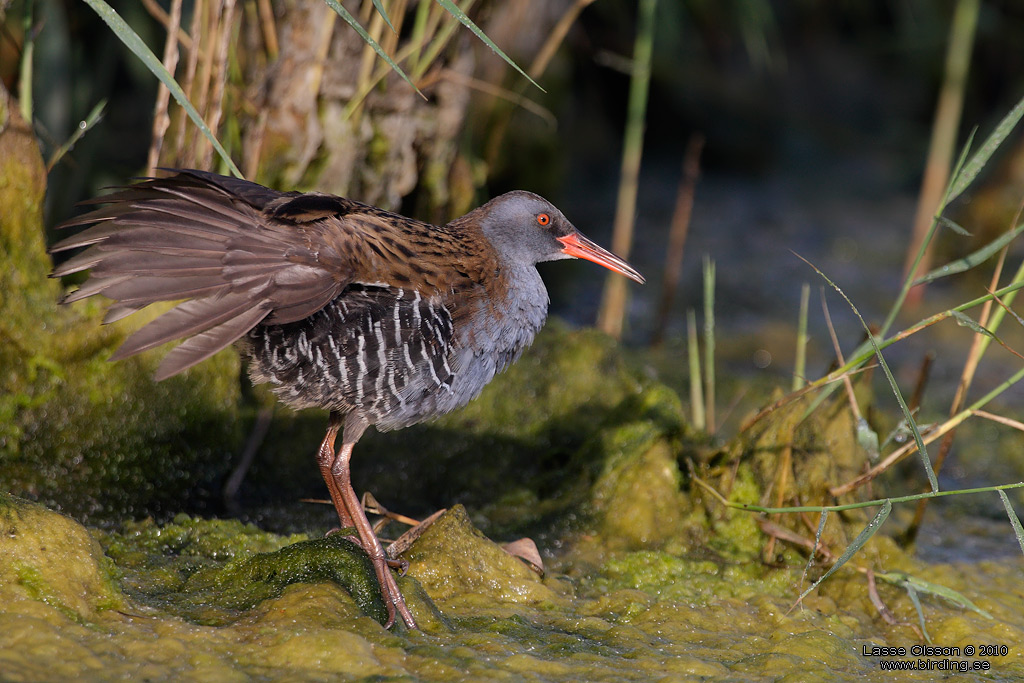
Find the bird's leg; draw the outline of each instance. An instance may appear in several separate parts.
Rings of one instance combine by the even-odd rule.
[[[354,444],[354,440],[342,444],[330,469],[330,473],[347,512],[358,532],[362,547],[367,553],[374,567],[386,605],[388,617],[385,627],[389,628],[394,622],[396,611],[408,628],[417,629],[416,622],[407,607],[394,577],[389,569],[387,559],[379,540],[374,533],[361,504],[351,485],[350,470],[350,461]]]
[[[338,485],[331,473],[331,468],[336,457],[334,445],[337,435],[343,424],[344,418],[340,413],[332,410],[327,432],[318,452],[317,457],[318,465],[329,492],[340,521],[341,528],[352,528],[356,526],[346,507]],[[359,540],[354,537],[350,537],[355,541]]]

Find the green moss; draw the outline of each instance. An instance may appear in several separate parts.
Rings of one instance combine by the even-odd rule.
[[[456,505],[435,521],[404,556],[410,563],[409,574],[420,582],[432,598],[442,603],[458,599],[466,595],[474,595],[488,601],[534,604],[557,602],[559,598],[539,577],[522,562],[508,554],[473,527],[463,507]]]
[[[600,566],[569,581],[556,575],[543,580],[472,528],[464,511],[456,507],[436,522],[407,552],[412,577],[402,587],[425,632],[383,631],[336,582],[373,580],[363,557],[339,537],[288,545],[291,541],[236,522],[179,517],[163,527],[146,521],[127,525],[121,533],[99,533],[128,584],[141,567],[169,566],[177,582],[142,586],[145,595],[115,611],[88,607],[109,590],[110,578],[82,585],[80,578],[107,576],[87,531],[69,519],[8,497],[0,499],[0,519],[14,521],[0,530],[4,538],[38,540],[0,545],[0,658],[6,678],[28,680],[52,678],[253,679],[301,680],[391,678],[442,682],[536,678],[555,681],[732,680],[763,677],[768,670],[778,680],[888,680],[858,653],[862,642],[911,645],[915,638],[906,626],[887,626],[878,620],[859,573],[843,569],[798,609],[789,610],[802,585],[800,566],[778,571],[756,562],[646,550],[613,553]],[[994,620],[924,597],[929,630],[942,645],[1019,641],[1024,635],[1024,616],[1014,607],[1021,569],[1006,562],[960,567],[921,567],[886,539],[871,545],[872,566],[901,569],[961,591],[994,616]],[[917,620],[908,598],[895,587],[880,582],[879,594],[903,622]],[[999,661],[997,676],[1010,681],[1024,674],[1019,656]],[[9,572],[17,566],[34,568],[18,582]],[[751,484],[749,474],[736,484],[738,493]],[[76,552],[56,552],[71,539]],[[436,600],[444,617],[434,609],[422,589]]]
[[[307,540],[302,534],[285,537],[268,533],[235,520],[206,520],[179,514],[170,524],[158,525],[151,520],[127,523],[117,532],[98,532],[107,554],[122,568],[124,589],[136,600],[168,610],[197,623],[216,624],[230,623],[246,611],[269,599],[279,597],[291,584],[329,582],[343,589],[354,599],[352,615],[365,613],[382,622],[386,616],[373,570],[365,553],[338,534],[323,539]]]
[[[709,540],[709,545],[717,552],[726,557],[750,561],[758,559],[766,538],[759,529],[756,516],[746,512],[728,509],[715,516],[714,531]],[[748,502],[760,499],[763,489],[749,466],[741,465],[737,470],[729,500],[737,502]]]
[[[295,543],[273,552],[259,554],[229,563],[223,567],[201,570],[192,575],[174,601],[175,607],[200,623],[222,623],[267,599],[280,596],[285,587],[298,583],[332,582],[344,588],[363,612],[383,624],[387,617],[372,565],[364,551],[336,533],[326,538]]]
[[[5,90],[0,89],[0,209],[0,258],[3,266],[0,270],[0,307],[23,291],[34,295],[40,288],[51,294],[57,290],[53,283],[47,283],[45,276],[49,269],[49,260],[46,254],[44,233],[40,229],[42,218],[42,200],[46,185],[46,172],[32,129],[19,115],[17,103]],[[8,331],[8,326],[4,325],[0,330]]]
[[[34,139],[14,126],[0,129],[0,292],[0,442],[0,488],[52,505],[83,518],[116,519],[182,505],[188,499],[204,498],[240,446],[238,358],[230,351],[179,377],[157,384],[150,378],[160,355],[151,353],[113,365],[105,360],[128,332],[148,318],[102,327],[103,305],[93,301],[70,308],[58,307],[59,282],[46,278],[52,267],[45,246],[41,214],[46,178]]]
[[[604,469],[593,487],[591,507],[598,518],[598,532],[609,547],[615,549],[658,548],[678,535],[690,508],[690,502],[681,489],[681,479],[671,442],[653,421],[631,423],[606,431],[600,447],[604,454]]]
[[[252,552],[272,552],[292,543],[308,539],[303,533],[284,537],[263,531],[251,524],[245,524],[237,520],[204,519],[179,513],[170,523],[158,525],[152,519],[125,522],[116,533],[104,533],[103,540],[106,552],[119,561],[124,562],[125,556],[134,553],[166,555],[189,556],[217,561],[232,560]]]
[[[0,491],[0,538],[4,539],[0,547],[0,584],[10,600],[17,594],[46,603],[77,623],[93,622],[103,610],[122,608],[125,602],[115,584],[113,566],[86,529],[69,518]]]

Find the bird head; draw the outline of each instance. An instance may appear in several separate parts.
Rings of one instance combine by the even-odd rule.
[[[538,195],[523,191],[514,191],[499,196],[478,209],[481,214],[480,223],[484,234],[504,257],[525,264],[534,265],[539,262],[571,258],[582,258],[596,263],[641,283],[645,282],[644,277],[625,261],[586,237],[552,204]]]

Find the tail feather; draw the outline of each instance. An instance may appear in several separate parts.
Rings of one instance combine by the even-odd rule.
[[[171,301],[180,299],[204,297],[228,291],[229,285],[218,276],[191,276],[171,278],[151,277],[131,277],[126,278],[119,276],[117,282],[104,289],[103,294],[118,301],[129,303],[142,302],[153,303],[159,301]]]
[[[101,254],[86,261],[95,261],[86,267],[92,268],[92,277],[115,275],[119,274],[148,275],[164,278],[191,275],[210,275],[219,274],[223,268],[217,260],[208,257],[194,256],[184,256],[171,260],[167,259],[163,254],[156,252],[134,252],[121,251],[108,254]],[[73,261],[80,257],[75,257],[68,262]]]
[[[149,303],[143,304],[130,304],[122,302],[116,302],[109,307],[103,319],[103,324],[108,324],[113,323],[143,309]]]
[[[106,218],[95,226],[56,243],[48,249],[52,254],[81,247],[93,245],[102,242],[123,228],[108,222],[110,218]],[[69,227],[70,223],[63,223],[58,228]],[[75,225],[85,224],[76,222]],[[58,275],[55,270],[54,276]]]

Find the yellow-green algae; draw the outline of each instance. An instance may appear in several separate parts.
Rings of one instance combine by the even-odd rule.
[[[301,534],[281,538],[235,520],[206,520],[179,514],[171,523],[159,526],[148,520],[125,524],[119,532],[97,531],[107,552],[121,570],[122,585],[129,596],[142,603],[154,605],[195,622],[214,625],[233,621],[238,614],[282,593],[292,583],[332,582],[344,588],[361,611],[383,622],[386,615],[368,558],[341,534],[310,540]]]
[[[297,583],[214,627],[119,594],[112,584],[110,566],[82,526],[36,505],[8,499],[3,506],[5,566],[32,567],[50,599],[6,572],[0,582],[0,669],[8,681],[132,678],[201,680],[531,680],[548,681],[753,680],[891,680],[893,674],[880,671],[876,658],[863,657],[862,648],[873,644],[912,645],[916,642],[906,627],[887,625],[875,616],[859,573],[843,571],[801,606],[787,613],[800,584],[799,569],[769,570],[759,565],[745,579],[716,564],[670,556],[660,551],[625,551],[612,554],[596,575],[572,579],[553,574],[541,580],[473,530],[464,513],[454,508],[409,552],[410,570],[445,618],[436,622],[428,606],[414,596],[413,608],[427,626],[423,632],[387,631],[364,614],[335,582]],[[1024,663],[1015,645],[1024,639],[1024,620],[1019,609],[1021,562],[927,567],[909,561],[887,540],[871,552],[874,563],[898,564],[923,577],[958,589],[996,617],[992,620],[936,602],[923,603],[933,641],[946,646],[1008,644],[1011,655],[993,661],[985,680],[1018,680],[1024,673]],[[882,584],[880,594],[900,618],[913,619],[909,598]],[[208,554],[224,546],[226,527],[210,526],[211,542],[200,541],[205,525],[195,524],[190,533]],[[290,541],[249,530],[238,534],[264,549]],[[18,539],[44,538],[48,540],[9,544],[11,519]],[[909,680],[935,680],[933,673],[900,673]],[[128,541],[102,534],[111,549]],[[770,573],[782,577],[762,583],[750,577]],[[180,540],[183,519],[168,534]],[[239,547],[222,555],[243,556]]]

